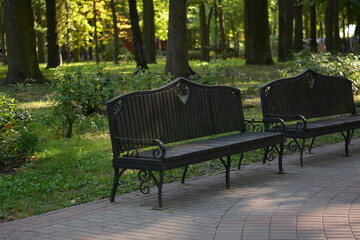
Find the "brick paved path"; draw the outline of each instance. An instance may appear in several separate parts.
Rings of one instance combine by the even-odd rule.
[[[164,185],[164,200],[165,210],[152,210],[157,202],[156,190],[145,196],[135,193],[118,196],[115,204],[110,204],[108,199],[68,208],[58,211],[17,221],[0,224],[0,239],[102,239],[232,239],[282,239],[286,240],[301,239],[360,239],[360,139],[355,139],[350,149],[353,157],[343,157],[343,143],[313,149],[314,154],[305,154],[304,167],[299,167],[298,154],[284,156],[284,167],[287,174],[279,175],[274,173],[277,169],[276,164],[270,165],[257,164],[246,166],[239,171],[235,170],[231,172],[231,190],[225,190],[224,174],[189,179],[183,187],[178,183]]]

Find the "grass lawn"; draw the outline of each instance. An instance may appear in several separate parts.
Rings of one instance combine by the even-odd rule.
[[[35,154],[23,165],[16,168],[9,174],[0,173],[0,222],[14,220],[86,202],[109,197],[113,179],[113,171],[111,163],[112,156],[106,116],[97,115],[88,117],[77,129],[77,134],[70,139],[54,134],[54,130],[45,123],[45,119],[51,114],[53,107],[49,97],[52,93],[49,85],[26,85],[1,87],[0,90],[16,98],[19,104],[31,113],[33,120],[29,127],[30,131],[38,138]],[[245,102],[245,117],[261,117],[260,104],[256,87],[268,81],[279,77],[278,69],[282,67],[281,65],[264,66],[244,66],[244,60],[228,60],[227,64],[235,65],[237,73],[242,74],[242,82],[227,81],[220,83],[237,86],[241,89],[248,89],[251,85],[254,90],[247,93]],[[224,169],[218,160],[194,165],[189,167],[188,177],[215,173]],[[137,172],[129,170],[123,175],[121,185],[118,190],[117,194],[138,190]],[[122,72],[133,73],[135,65],[132,63],[117,65],[110,63],[99,64],[104,70],[114,74]],[[96,71],[98,65],[92,62],[73,64],[65,64],[62,68],[70,71],[80,67],[89,72]],[[182,169],[176,169],[165,173],[165,182],[177,181],[181,179]],[[206,75],[209,69],[208,65],[192,60],[190,64],[196,72],[202,75]],[[260,150],[245,154],[244,165],[261,159],[262,153]],[[333,135],[320,138],[316,143],[321,144],[342,140],[341,136]],[[148,65],[152,71],[163,72],[165,67],[165,59],[159,59],[157,64]],[[41,71],[51,81],[54,75],[54,70],[45,70],[45,65],[41,65]],[[0,77],[4,77],[6,73],[6,67],[0,66]],[[233,167],[237,165],[238,156],[233,156]],[[129,89],[123,89],[126,93]]]

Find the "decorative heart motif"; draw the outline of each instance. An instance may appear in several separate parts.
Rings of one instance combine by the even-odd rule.
[[[309,88],[312,89],[314,88],[315,82],[315,78],[309,71],[304,77]]]
[[[175,87],[176,93],[177,95],[184,104],[187,104],[188,100],[190,96],[190,87],[184,82],[178,82]]]

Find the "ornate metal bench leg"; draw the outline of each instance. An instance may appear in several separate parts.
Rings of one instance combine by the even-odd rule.
[[[238,164],[238,170],[240,170],[243,158],[244,153],[242,152],[240,155],[239,161]]]
[[[267,156],[270,150],[270,147],[265,147],[264,149],[263,160],[262,158],[262,163],[265,164],[267,159]]]
[[[280,148],[278,152],[279,156],[278,157],[278,164],[279,172],[277,173],[281,174],[284,174],[285,172],[283,171],[282,160],[284,148],[284,144],[282,144],[284,143],[280,144]]]
[[[300,151],[300,166],[303,167],[303,154],[305,146],[305,139],[302,139],[302,144],[299,149]]]
[[[184,169],[184,171],[182,177],[181,184],[185,184],[184,183],[186,176],[188,168],[188,165],[186,165]]]
[[[295,152],[295,151],[299,150],[300,154],[300,166],[303,167],[303,153],[305,146],[306,139],[304,138],[303,137],[302,142],[301,146],[300,144],[297,140],[296,138],[292,138],[294,139],[290,141],[287,146],[288,146],[288,147],[291,152]]]
[[[225,168],[225,172],[226,184],[226,188],[229,189],[230,187],[230,174],[231,160],[231,156],[227,156],[227,159],[225,163],[225,160],[223,158],[219,158],[224,166]]]
[[[345,155],[343,156],[350,156],[349,151],[349,145],[352,137],[353,131],[354,130],[350,130],[346,131],[346,135],[344,132],[341,132],[342,136],[344,137],[345,143]]]
[[[162,197],[162,189],[164,177],[164,173],[163,171],[159,171],[159,181],[156,177],[152,172],[153,171],[149,171],[149,173],[154,182],[158,189],[158,208],[161,209],[163,208]]]
[[[117,189],[119,184],[119,180],[121,176],[126,170],[127,169],[121,169],[123,170],[119,171],[119,168],[114,168],[114,179],[113,186],[110,197],[110,202],[114,202],[115,201],[115,197]]]
[[[316,137],[313,137],[310,144],[309,148],[308,153],[311,153],[312,148]]]

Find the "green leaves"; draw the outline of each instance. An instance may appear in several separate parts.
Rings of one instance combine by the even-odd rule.
[[[66,137],[71,137],[73,133],[73,129],[75,122],[95,113],[100,113],[104,111],[106,101],[114,97],[117,92],[116,84],[114,79],[117,75],[112,75],[103,72],[101,67],[96,73],[84,73],[80,67],[74,72],[59,71],[56,75],[56,81],[53,88],[55,94],[52,98],[55,104],[52,117],[60,121],[60,126],[66,130],[64,132]]]
[[[11,165],[17,162],[24,162],[28,156],[32,154],[34,150],[36,142],[36,138],[27,132],[27,125],[31,120],[31,115],[25,110],[18,107],[14,99],[0,92],[0,164],[7,165]]]

